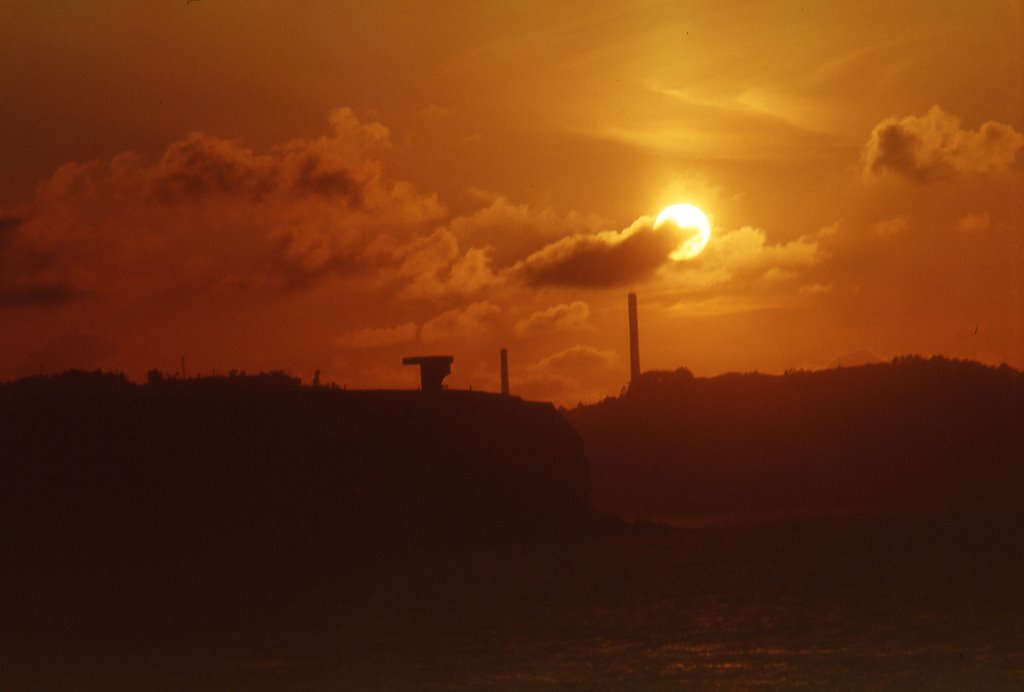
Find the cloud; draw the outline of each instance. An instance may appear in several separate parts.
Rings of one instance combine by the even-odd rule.
[[[781,286],[822,262],[827,253],[822,249],[822,240],[836,232],[831,227],[782,243],[770,244],[764,230],[748,226],[727,232],[714,234],[702,254],[683,262],[672,261],[668,256],[679,244],[685,234],[668,225],[654,231],[651,217],[640,218],[624,230],[573,235],[549,244],[501,274],[507,280],[529,286],[545,286],[585,288],[609,288],[646,279],[657,273],[667,281],[661,287],[688,293],[700,293],[709,290],[746,291],[756,283]],[[538,327],[555,317],[565,317],[556,307],[552,315],[536,314],[516,326],[521,334],[534,329],[529,320],[536,320]]]
[[[22,218],[14,216],[4,216],[0,215],[0,247],[4,244],[7,238],[11,236],[23,222]]]
[[[240,197],[257,203],[272,195],[294,198],[305,196],[324,197],[354,207],[375,206],[382,171],[378,155],[390,147],[389,130],[378,123],[361,123],[350,108],[339,108],[330,115],[331,134],[317,139],[295,140],[279,145],[264,153],[257,153],[235,140],[228,140],[201,133],[193,133],[168,147],[158,163],[147,171],[142,179],[149,194],[162,203],[171,204],[217,196]]]
[[[433,298],[449,295],[470,295],[500,283],[501,278],[492,271],[489,249],[485,248],[471,248],[464,253],[460,251],[459,243],[450,230],[442,228],[427,236],[413,242],[404,252],[404,258],[393,276],[406,284],[402,290],[402,296],[416,298]]]
[[[221,139],[200,133],[192,133],[183,140],[169,145],[157,166],[151,171],[150,186],[151,194],[162,203],[169,204],[216,195],[237,195],[257,201],[279,187],[281,172],[277,161],[268,155],[259,156],[239,143]]]
[[[570,236],[549,244],[518,263],[511,270],[511,274],[529,285],[592,288],[614,287],[647,278],[669,260],[668,255],[679,245],[683,234],[671,224],[664,225],[658,230],[653,230],[653,217],[643,216],[624,230]]]
[[[0,307],[55,307],[65,305],[76,301],[88,295],[88,292],[77,288],[69,283],[63,282],[42,282],[10,285],[0,279]]]
[[[512,387],[514,392],[521,389],[530,391],[530,396],[539,400],[550,400],[565,405],[572,405],[578,402],[595,400],[608,393],[603,387],[594,382],[608,377],[609,370],[618,367],[618,358],[614,351],[601,349],[585,344],[578,344],[543,358],[538,361],[512,373]]]
[[[957,229],[962,232],[967,233],[976,233],[981,232],[989,228],[991,224],[990,215],[986,212],[979,212],[977,213],[968,213],[959,218],[957,222]]]
[[[475,293],[498,282],[499,278],[495,275],[491,268],[491,260],[488,250],[481,248],[470,248],[466,253],[453,263],[446,276],[445,281],[448,291],[467,295]]]
[[[536,208],[526,204],[516,204],[501,196],[479,190],[471,190],[472,194],[487,204],[471,213],[452,219],[447,228],[462,245],[475,247],[486,248],[496,268],[500,270],[508,268],[541,248],[567,236],[592,234],[604,226],[603,220],[598,217],[574,212],[559,214],[549,208]]]
[[[578,328],[585,325],[590,313],[589,305],[581,300],[568,304],[560,304],[532,314],[527,318],[517,323],[516,330],[520,335],[547,334],[551,332]]]
[[[769,284],[779,284],[790,281],[798,276],[797,272],[791,270],[783,269],[779,267],[771,267],[764,272],[761,276],[761,280]]]
[[[781,244],[769,244],[765,230],[747,226],[715,236],[702,254],[690,261],[670,268],[674,286],[687,292],[699,293],[713,288],[717,291],[747,289],[755,279],[770,283],[779,284],[798,277],[801,272],[820,263],[825,256],[820,241],[834,231],[829,228]]]
[[[874,225],[874,230],[877,235],[886,238],[898,235],[906,232],[909,227],[909,222],[907,216],[902,214],[893,217],[881,220]]]
[[[1005,173],[1013,167],[1024,142],[1024,136],[1009,125],[992,121],[985,122],[977,131],[962,130],[959,119],[945,112],[937,106],[933,106],[926,115],[885,119],[874,128],[863,152],[864,172],[870,176],[891,174],[921,183],[945,180],[966,176]]]
[[[155,163],[129,151],[103,161],[64,164],[42,183],[21,218],[0,218],[0,264],[8,303],[49,305],[82,293],[209,295],[214,292],[304,291],[333,278],[383,281],[405,262],[424,226],[443,217],[446,211],[433,195],[421,193],[408,183],[387,179],[381,157],[390,144],[388,129],[378,123],[362,123],[349,108],[332,112],[329,133],[316,138],[296,139],[258,152],[237,141],[197,132],[169,145]]]
[[[744,295],[740,296],[734,295],[728,296],[724,295],[701,299],[684,299],[668,307],[666,313],[674,317],[718,317],[728,315],[734,315],[776,309],[783,307],[785,303],[776,296]]]
[[[407,283],[400,293],[406,298],[435,298],[451,295],[475,295],[486,289],[499,288],[508,283],[522,282],[522,275],[514,266],[532,254],[568,236],[591,236],[602,223],[597,217],[572,212],[560,215],[548,208],[537,208],[524,204],[514,204],[502,196],[471,188],[468,195],[485,205],[456,218],[427,236],[415,241],[405,254],[395,275]]]
[[[586,345],[576,345],[540,360],[537,364],[538,369],[558,372],[566,370],[573,370],[607,366],[615,361],[616,355],[614,351],[602,350]]]
[[[513,372],[511,378],[511,391],[515,395],[522,391],[528,391],[529,398],[536,401],[550,401],[563,406],[570,406],[587,401],[593,401],[608,393],[597,387],[588,387],[582,384],[578,379],[553,372],[531,369],[521,373]]]
[[[421,328],[420,337],[423,342],[440,342],[477,336],[488,328],[488,323],[501,312],[499,307],[487,301],[479,301],[471,304],[463,309],[454,309],[443,313],[426,322]]]
[[[361,349],[385,347],[409,342],[415,340],[417,335],[416,323],[408,322],[397,326],[378,328],[364,328],[351,331],[336,338],[335,345],[345,348]]]
[[[417,117],[427,121],[436,122],[443,122],[448,121],[457,115],[457,112],[452,108],[432,103],[420,109],[417,113]]]
[[[799,293],[805,295],[819,295],[831,292],[834,287],[830,284],[812,283],[810,284],[802,285],[799,289]]]

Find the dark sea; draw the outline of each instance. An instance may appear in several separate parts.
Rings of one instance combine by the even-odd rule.
[[[192,563],[114,567],[43,576],[22,574],[11,564],[4,570],[4,649],[0,657],[0,690],[336,690],[749,689],[754,688],[1024,690],[1024,514],[990,510],[916,511],[686,521],[687,528],[647,525],[584,539],[370,551],[337,560],[296,558],[240,568],[225,554]]]

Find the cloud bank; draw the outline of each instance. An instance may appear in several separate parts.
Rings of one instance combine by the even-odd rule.
[[[486,331],[490,322],[501,313],[501,309],[496,305],[487,301],[480,301],[471,304],[461,310],[457,308],[443,313],[429,320],[423,324],[420,333],[421,340],[425,342],[441,342],[465,339],[479,336]]]
[[[986,122],[976,131],[962,129],[959,119],[945,112],[939,106],[933,106],[926,115],[886,119],[874,128],[864,150],[863,158],[864,172],[870,176],[889,174],[921,183],[949,180],[966,176],[1004,173],[1018,165],[1018,157],[1024,143],[1024,136],[1009,125],[992,121]]]
[[[169,146],[155,163],[129,151],[106,161],[65,164],[40,185],[25,214],[0,220],[0,302],[10,305],[58,305],[92,293],[127,292],[294,291],[314,287],[328,278],[372,275],[402,264],[411,249],[410,241],[422,226],[442,217],[446,211],[433,195],[423,194],[407,183],[387,179],[380,158],[390,145],[388,129],[377,123],[361,123],[350,109],[342,108],[330,114],[330,133],[317,138],[294,140],[260,152],[235,141],[196,132]]]
[[[642,216],[624,230],[569,236],[546,246],[516,264],[511,270],[513,276],[531,286],[553,286],[587,288],[606,288],[624,285],[647,278],[669,260],[668,255],[679,245],[683,234],[671,224],[667,224],[655,231],[652,217]]]

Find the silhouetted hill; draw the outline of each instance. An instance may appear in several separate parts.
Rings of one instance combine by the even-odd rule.
[[[901,357],[890,363],[781,375],[731,374],[697,379],[688,371],[648,372],[623,396],[565,412],[583,438],[592,470],[594,507],[635,517],[660,517],[782,510],[892,506],[992,504],[1024,507],[1024,377],[1014,369],[939,358]]]
[[[573,533],[588,521],[589,472],[579,437],[551,405],[480,393],[449,391],[433,396],[414,391],[352,391],[300,387],[298,381],[278,373],[184,380],[151,377],[148,385],[135,385],[119,375],[75,372],[0,384],[0,550],[59,561],[122,558],[129,561],[214,552],[243,555],[345,549],[355,546],[509,538]]]

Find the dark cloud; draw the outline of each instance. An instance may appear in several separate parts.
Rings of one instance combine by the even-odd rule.
[[[452,220],[447,228],[462,245],[468,246],[486,247],[496,270],[504,270],[551,243],[569,236],[591,234],[609,226],[605,221],[595,216],[576,213],[560,214],[547,207],[532,207],[526,204],[517,204],[500,195],[492,195],[482,191],[473,191],[475,195],[488,203],[471,213]]]
[[[23,218],[12,216],[0,216],[0,243],[6,237],[13,233],[23,222]]]
[[[301,291],[311,289],[330,277],[338,277],[351,278],[365,274],[373,267],[373,263],[367,261],[361,252],[361,248],[354,248],[350,251],[335,251],[322,256],[290,252],[287,240],[279,242],[282,249],[280,254],[270,256],[264,276],[272,278],[271,287],[285,291]]]
[[[8,286],[0,286],[0,306],[7,307],[58,307],[74,302],[88,295],[88,291],[81,290],[66,282],[54,282],[50,283],[37,283]]]
[[[910,116],[901,119],[889,118],[875,127],[864,151],[864,169],[868,175],[892,174],[922,183],[951,179],[962,176],[1004,173],[1019,164],[1018,157],[1024,143],[1024,136],[1009,125],[992,121],[986,122],[976,131],[965,130],[961,128],[959,119],[934,106],[924,117]]]
[[[258,200],[279,185],[279,171],[273,160],[266,156],[257,156],[253,151],[233,142],[194,132],[184,140],[173,144],[168,148],[153,172],[153,193],[160,201],[170,204],[182,201],[195,200],[214,194],[242,195]]]
[[[22,218],[11,216],[0,216],[0,271],[3,271],[5,250],[11,243],[14,238],[17,231],[23,222]]]
[[[69,281],[46,279],[47,270],[53,266],[57,260],[53,253],[23,248],[13,248],[19,232],[25,221],[22,217],[0,216],[0,307],[51,307],[65,305],[85,296],[88,292],[77,288]]]
[[[0,217],[0,274],[4,305],[52,305],[69,302],[85,292],[128,295],[151,293],[185,296],[223,289],[227,293],[306,290],[333,278],[365,277],[368,282],[402,264],[425,224],[443,217],[444,209],[434,196],[421,193],[408,183],[389,180],[384,174],[380,153],[390,145],[386,127],[359,121],[349,108],[332,112],[330,133],[318,138],[293,140],[258,152],[238,142],[196,132],[170,145],[155,163],[128,151],[105,161],[65,164],[40,185],[23,218]]]
[[[647,278],[668,260],[668,256],[679,244],[682,235],[672,225],[665,225],[655,232],[651,217],[642,217],[625,230],[571,236],[548,245],[514,266],[511,272],[530,285],[543,285],[594,288],[613,287]]]
[[[363,186],[372,182],[379,168],[372,160],[337,151],[340,143],[326,139],[290,143],[269,153],[259,154],[235,141],[222,139],[200,133],[195,133],[169,147],[151,174],[152,195],[165,204],[200,200],[213,195],[237,196],[258,202],[271,193],[286,196],[314,195],[339,199],[352,206],[360,205],[363,195]]]
[[[361,199],[361,190],[352,173],[342,168],[332,168],[319,157],[310,155],[299,167],[293,186],[296,190],[328,197],[340,197],[353,206],[359,206]]]

